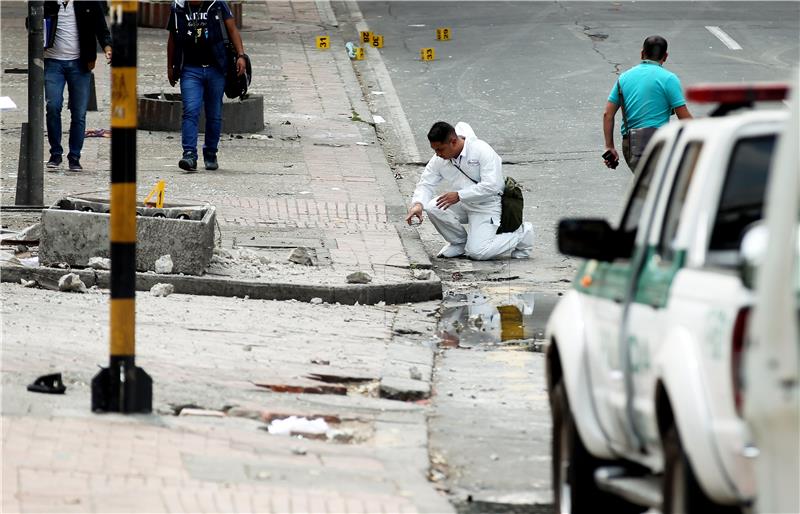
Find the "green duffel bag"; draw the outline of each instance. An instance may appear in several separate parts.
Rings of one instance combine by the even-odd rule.
[[[522,191],[518,182],[511,177],[507,176],[505,180],[505,186],[501,200],[502,204],[501,219],[497,234],[507,233],[516,231],[522,224],[524,200]]]

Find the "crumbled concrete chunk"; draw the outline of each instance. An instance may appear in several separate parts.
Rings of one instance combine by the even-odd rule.
[[[310,303],[315,305],[322,304],[323,302],[323,300],[321,298],[317,297],[310,299]]]
[[[88,262],[88,266],[94,269],[103,270],[111,270],[111,263],[110,259],[101,257],[91,257]]]
[[[170,255],[163,255],[156,260],[155,265],[155,272],[161,274],[167,274],[172,273],[174,265]]]
[[[427,269],[413,269],[412,274],[413,278],[417,280],[428,280],[432,278],[433,272]]]
[[[85,285],[77,274],[73,273],[69,273],[64,275],[60,278],[58,283],[59,291],[66,292],[77,292],[84,293],[88,290]]]
[[[346,278],[348,283],[359,284],[366,284],[372,281],[372,277],[366,272],[359,271],[349,274]]]
[[[310,254],[310,250],[305,247],[298,247],[293,250],[289,256],[288,260],[297,264],[309,266],[313,266],[313,261]]]
[[[159,283],[151,286],[150,292],[153,296],[160,297],[164,297],[168,296],[174,292],[174,285],[166,283]]]
[[[416,366],[411,366],[409,369],[409,375],[411,379],[416,380],[422,380],[422,374]]]

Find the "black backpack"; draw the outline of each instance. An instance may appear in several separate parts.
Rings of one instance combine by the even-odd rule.
[[[226,53],[225,86],[224,90],[225,94],[228,98],[242,98],[246,95],[252,76],[252,70],[250,58],[247,54],[243,54],[246,64],[245,74],[239,76],[237,73],[237,66],[238,56],[235,48],[229,38],[227,29],[221,16],[219,18],[220,28]]]

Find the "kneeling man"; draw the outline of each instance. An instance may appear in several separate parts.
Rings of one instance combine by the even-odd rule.
[[[477,138],[469,125],[460,121],[455,127],[441,121],[433,125],[428,134],[430,145],[435,154],[428,163],[416,187],[406,220],[410,225],[415,216],[421,224],[423,210],[428,214],[434,226],[447,242],[439,253],[439,257],[451,258],[465,255],[474,260],[487,260],[497,258],[529,258],[533,245],[533,229],[531,223],[525,222],[514,232],[497,234],[501,215],[501,197],[505,184],[501,158],[487,143]],[[448,192],[435,197],[437,187],[443,180]]]

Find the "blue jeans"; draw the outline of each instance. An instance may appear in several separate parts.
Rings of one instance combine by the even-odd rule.
[[[64,153],[61,141],[62,132],[61,115],[63,104],[63,96],[65,84],[68,88],[69,98],[68,107],[71,113],[71,119],[69,135],[69,152],[68,157],[79,159],[84,141],[85,129],[85,120],[90,94],[91,72],[82,68],[79,60],[70,60],[44,59],[46,111],[46,123],[51,155],[60,156]]]
[[[182,144],[184,153],[190,153],[197,158],[197,149],[198,129],[201,106],[205,106],[206,125],[205,130],[205,143],[203,149],[204,155],[216,155],[221,132],[222,116],[222,104],[225,82],[224,73],[213,66],[202,67],[194,66],[185,66],[182,71],[180,81],[183,108],[182,123]]]

